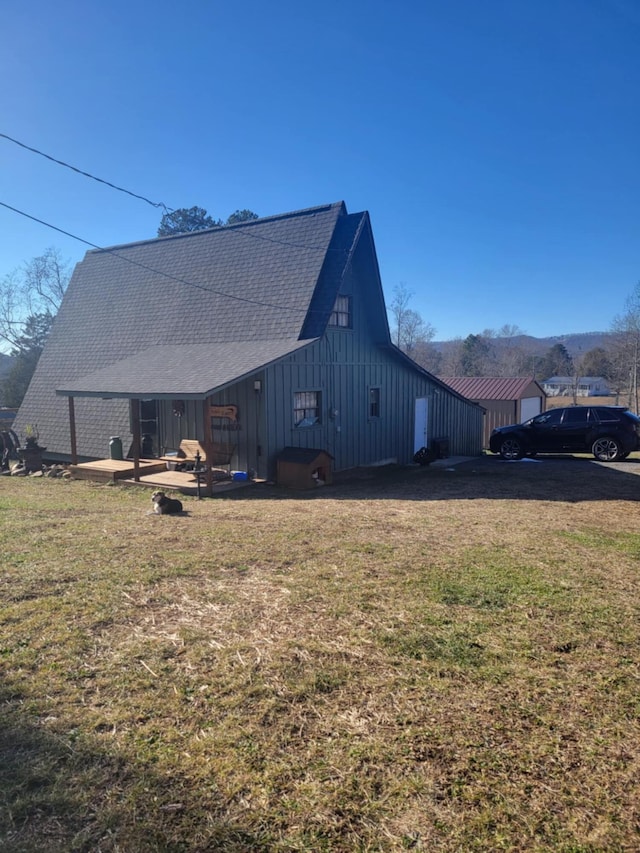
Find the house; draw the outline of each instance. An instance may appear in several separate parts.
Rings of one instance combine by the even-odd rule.
[[[420,367],[391,343],[370,218],[366,212],[351,214],[339,203],[202,231],[89,251],[76,267],[14,427],[22,435],[28,423],[35,425],[50,458],[87,460],[107,457],[111,437],[120,437],[126,454],[166,455],[187,438],[226,444],[233,469],[275,477],[278,455],[286,447],[314,448],[330,454],[335,471],[388,462],[410,463],[415,451],[437,437],[447,437],[451,454],[478,455],[482,445],[482,409]]]
[[[546,394],[536,380],[530,377],[526,378],[455,377],[442,379],[454,390],[482,406],[486,413],[484,426],[483,447],[488,449],[491,432],[498,427],[516,423],[521,423],[546,409]]]
[[[595,377],[589,376],[581,377],[553,376],[543,381],[542,386],[548,396],[576,396],[580,397],[597,396],[607,396],[611,395],[611,391],[607,381],[604,377]]]

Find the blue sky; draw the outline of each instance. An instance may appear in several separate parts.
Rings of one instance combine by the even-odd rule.
[[[322,3],[193,0],[188,4],[112,0],[108,3],[36,0],[3,5],[0,35],[0,131],[104,179],[174,208],[199,205],[218,218],[245,207],[265,216],[344,199],[350,211],[370,211],[386,299],[400,283],[413,293],[411,305],[446,339],[512,324],[537,337],[607,329],[640,278],[640,8],[637,0],[436,0],[326,0]],[[162,211],[88,180],[0,138],[0,201],[103,247],[155,236]],[[54,245],[74,264],[88,247],[0,207],[0,277]]]

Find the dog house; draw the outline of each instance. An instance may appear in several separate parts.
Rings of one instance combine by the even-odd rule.
[[[312,489],[332,482],[332,466],[333,458],[330,454],[323,450],[308,448],[287,447],[278,455],[277,466],[277,484],[296,489]]]

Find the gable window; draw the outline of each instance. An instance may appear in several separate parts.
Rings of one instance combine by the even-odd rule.
[[[380,388],[370,388],[369,393],[369,418],[380,418]]]
[[[319,391],[294,392],[294,426],[303,428],[312,426],[321,422],[321,395]]]
[[[345,328],[351,328],[351,301],[349,296],[342,296],[338,295],[328,322],[330,326]]]

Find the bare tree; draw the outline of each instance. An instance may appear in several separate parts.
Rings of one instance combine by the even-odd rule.
[[[418,341],[411,353],[411,358],[418,364],[426,370],[433,374],[437,375],[441,373],[442,364],[443,362],[442,355],[439,350],[435,347],[431,341]]]
[[[400,349],[405,320],[405,316],[412,296],[405,283],[400,283],[394,287],[393,298],[389,306],[389,312],[393,321],[391,332],[392,340]]]
[[[530,346],[521,340],[526,334],[519,326],[511,324],[505,324],[494,334],[494,368],[496,376],[507,377],[521,377],[534,375],[534,359]],[[484,337],[490,337],[487,332],[483,332]]]
[[[407,354],[413,357],[414,352],[419,344],[429,343],[434,338],[436,331],[432,325],[424,320],[418,312],[408,307],[413,294],[408,289],[405,284],[399,284],[394,289],[394,297],[389,307],[389,312],[393,320],[391,332],[393,342]]]
[[[464,342],[462,338],[458,337],[451,341],[443,352],[439,374],[446,377],[455,377],[464,376],[463,363],[463,346]]]
[[[614,372],[618,385],[622,385],[626,382],[628,393],[628,405],[638,412],[640,399],[638,384],[638,376],[640,365],[640,281],[625,302],[625,313],[618,316],[613,320],[612,329],[615,334],[613,353]]]
[[[527,333],[515,324],[504,324],[497,332],[496,336],[502,338],[514,338],[523,336]]]
[[[0,346],[19,349],[19,343],[27,328],[30,319],[37,315],[55,316],[61,304],[69,279],[69,263],[61,258],[59,250],[50,247],[41,255],[24,264],[21,268],[6,275],[0,282]]]

